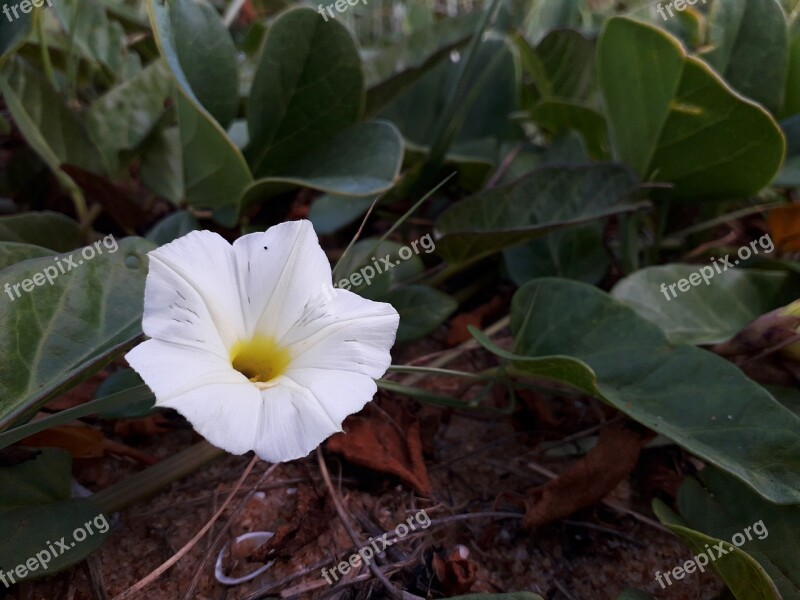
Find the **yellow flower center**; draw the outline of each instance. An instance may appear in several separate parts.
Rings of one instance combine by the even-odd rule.
[[[240,372],[252,382],[257,384],[265,384],[278,377],[286,371],[291,359],[288,350],[278,345],[272,337],[257,335],[250,340],[237,342],[230,351],[231,360],[233,368]]]

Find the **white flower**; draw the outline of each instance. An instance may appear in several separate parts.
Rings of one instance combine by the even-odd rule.
[[[340,430],[345,417],[360,410],[376,393],[375,378],[381,377],[389,366],[399,320],[398,312],[389,304],[370,301],[332,286],[330,265],[308,220],[280,224],[264,232],[245,235],[231,245],[216,233],[198,230],[151,252],[146,286],[143,331],[150,338],[129,352],[125,357],[156,395],[156,405],[176,409],[211,443],[236,455],[252,450],[265,461],[280,462],[305,456],[329,436]]]

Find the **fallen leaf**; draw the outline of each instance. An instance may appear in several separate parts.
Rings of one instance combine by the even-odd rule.
[[[431,496],[432,490],[423,456],[419,420],[405,412],[398,413],[394,419],[388,414],[373,410],[369,416],[358,415],[349,417],[345,423],[346,433],[335,434],[328,440],[328,450],[342,455],[349,461],[372,470],[397,476],[422,496]]]
[[[476,564],[469,559],[469,551],[464,545],[458,545],[444,560],[434,553],[432,562],[433,570],[441,584],[443,593],[449,594],[462,594],[470,591],[475,581],[478,568]]]
[[[472,336],[468,330],[468,326],[472,325],[477,328],[482,329],[487,318],[498,313],[502,308],[502,302],[500,296],[495,296],[489,302],[484,304],[469,312],[460,314],[451,320],[450,326],[447,339],[447,345],[453,347],[472,339]]]
[[[63,393],[46,405],[44,413],[50,413],[69,409],[89,401],[93,398],[94,392],[97,388],[109,375],[108,371],[102,371],[93,375],[88,379]]]
[[[101,431],[85,425],[61,425],[32,435],[20,441],[19,446],[38,447],[55,447],[64,449],[70,452],[74,458],[82,459],[91,458],[100,458],[108,454],[123,456],[127,456],[143,464],[151,465],[157,463],[158,459],[129,446],[107,439]]]
[[[533,528],[566,517],[579,510],[597,503],[607,496],[628,476],[635,466],[645,439],[634,431],[620,427],[609,427],[602,430],[597,444],[580,460],[558,477],[541,486],[528,490],[525,502],[526,512],[523,521],[524,527]]]
[[[800,251],[800,204],[790,204],[792,205],[782,206],[769,211],[767,214],[767,224],[770,231],[770,236],[778,252],[796,252]]]
[[[164,434],[169,431],[169,422],[162,414],[155,414],[140,418],[117,420],[114,424],[114,434],[121,437],[136,436],[152,436]]]

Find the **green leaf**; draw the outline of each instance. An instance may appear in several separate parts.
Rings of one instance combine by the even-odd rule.
[[[604,98],[612,143],[617,158],[633,167],[643,179],[673,183],[672,194],[678,198],[713,198],[745,196],[760,191],[774,176],[783,161],[784,142],[779,128],[767,111],[757,104],[738,95],[701,60],[687,56],[677,39],[656,27],[622,17],[614,17],[606,23],[598,45],[598,74]]]
[[[522,285],[535,277],[555,276],[578,280],[590,283],[598,283],[604,276],[610,264],[608,254],[604,247],[604,223],[593,223],[551,233],[521,246],[506,249],[503,254],[510,277],[517,285]]]
[[[341,196],[330,194],[324,194],[315,199],[310,209],[308,217],[318,234],[328,235],[353,222],[367,212],[373,201],[369,199]]]
[[[140,176],[143,184],[155,193],[169,200],[176,205],[180,205],[185,195],[184,190],[181,133],[177,127],[161,128],[146,142],[141,155]]]
[[[703,58],[720,73],[731,86],[745,96],[761,103],[774,114],[779,114],[784,103],[788,64],[788,34],[786,18],[778,0],[730,0],[714,3],[709,17],[709,43],[712,48]]]
[[[787,141],[787,155],[782,169],[775,179],[772,185],[790,187],[796,187],[800,186],[800,114],[789,118],[781,122],[781,126]]]
[[[402,342],[420,338],[432,331],[442,323],[458,308],[458,304],[454,298],[429,286],[417,285],[409,285],[391,290],[381,299],[393,305],[400,315],[400,324],[397,335],[397,341]]]
[[[717,273],[711,265],[693,265],[671,264],[642,269],[617,283],[611,293],[614,298],[628,305],[642,317],[659,326],[672,344],[714,344],[727,340],[753,319],[772,310],[786,305],[800,297],[800,280],[791,273],[738,269]],[[687,292],[682,292],[674,285],[682,279],[688,280],[684,287],[697,281],[697,287],[691,286]],[[703,268],[709,284],[699,275],[691,276]],[[667,285],[666,291],[662,291],[662,285]],[[673,286],[674,295],[668,289]]]
[[[200,229],[200,224],[194,215],[188,211],[176,211],[159,221],[146,235],[146,239],[160,246],[170,242],[189,233],[189,232]]]
[[[775,503],[800,503],[800,418],[779,404],[768,392],[745,376],[736,366],[711,353],[689,346],[670,346],[661,330],[600,290],[585,284],[558,279],[541,279],[528,283],[516,293],[512,302],[511,324],[518,354],[531,357],[570,356],[586,363],[596,375],[598,395],[627,415],[685,448],[689,452],[739,478],[764,497]],[[702,401],[698,400],[697,391],[702,389]]]
[[[512,374],[519,374],[536,379],[541,379],[561,383],[566,383],[576,389],[591,395],[597,395],[596,376],[590,367],[584,362],[568,356],[529,357],[504,350],[492,342],[488,336],[469,324],[468,329],[473,337],[486,349],[499,357],[509,361],[513,367]]]
[[[103,67],[104,74],[109,78],[124,80],[134,75],[142,67],[138,53],[129,51],[126,33],[121,23],[115,20],[109,19],[104,6],[96,0],[59,0],[51,5],[66,34],[69,53],[72,54],[74,46],[83,58]]]
[[[357,48],[349,31],[338,21],[325,22],[315,10],[306,7],[288,10],[275,20],[267,32],[261,59],[255,74],[248,107],[249,145],[245,153],[256,177],[281,175],[292,170],[293,164],[312,150],[332,140],[341,132],[358,121],[364,102],[364,77]]]
[[[493,163],[498,160],[501,143],[515,135],[516,129],[509,120],[509,116],[517,107],[519,72],[512,46],[504,39],[488,39],[478,46],[475,66],[472,74],[462,85],[464,93],[458,100],[458,110],[448,109],[447,104],[448,93],[459,73],[459,64],[444,60],[423,76],[411,87],[398,96],[380,112],[380,116],[394,122],[402,133],[404,138],[415,150],[428,153],[436,141],[435,136],[442,120],[451,119],[444,134],[449,159],[461,161],[478,160]]]
[[[585,141],[592,157],[596,159],[606,159],[609,155],[609,146],[606,123],[604,117],[599,113],[583,105],[569,101],[557,100],[543,100],[535,105],[531,111],[531,117],[539,126],[556,135],[564,132],[573,130],[579,132]]]
[[[171,28],[171,45],[186,81],[185,89],[191,90],[195,100],[210,113],[222,128],[226,129],[236,115],[239,107],[238,78],[236,59],[237,51],[229,33],[216,9],[204,0],[171,0],[169,4],[169,16]]]
[[[148,9],[151,23],[159,49],[178,85],[179,94],[176,100],[182,151],[182,160],[184,172],[184,191],[187,201],[194,207],[217,209],[236,206],[237,201],[246,187],[252,183],[252,176],[242,154],[214,117],[203,107],[193,89],[179,57],[168,4],[153,0],[148,0]]]
[[[333,194],[357,197],[374,196],[390,189],[399,173],[403,155],[403,141],[397,129],[390,123],[382,121],[374,121],[356,125],[344,131],[331,141],[298,160],[281,174],[258,180],[245,190],[240,203],[242,208],[293,188],[303,186]]]
[[[344,255],[336,268],[338,281],[334,282],[337,286],[354,292],[368,299],[381,300],[392,286],[411,279],[422,273],[424,266],[418,254],[412,254],[408,259],[401,259],[399,252],[405,245],[387,240],[379,242],[374,238],[367,238],[359,241]],[[361,273],[355,283],[348,281],[354,273]]]
[[[789,41],[789,64],[787,77],[785,101],[783,115],[785,117],[792,116],[800,113],[800,19],[795,19]]]
[[[199,208],[221,208],[236,205],[236,201],[247,187],[252,184],[252,177],[241,154],[224,132],[219,129],[219,125],[183,95],[177,97],[178,116],[182,145],[185,195],[191,206]]]
[[[59,411],[48,416],[21,425],[0,433],[0,448],[4,448],[23,440],[27,437],[54,427],[68,424],[78,419],[95,414],[107,418],[115,418],[119,414],[128,414],[134,410],[142,410],[146,407],[153,408],[154,396],[151,390],[142,381],[140,385],[123,389],[83,403],[71,408]]]
[[[110,530],[109,521],[96,505],[85,499],[71,499],[71,457],[66,451],[54,449],[45,449],[37,452],[34,458],[13,466],[0,468],[0,526],[4,532],[5,542],[0,548],[0,568],[10,583],[50,575],[80,562],[102,545]],[[9,578],[8,571],[16,570],[19,564],[25,566],[24,571],[18,571]],[[85,539],[79,541],[74,532],[80,528]],[[57,540],[63,540],[67,550],[58,547]],[[42,560],[35,565],[29,560],[38,556]],[[29,561],[33,570],[29,572],[26,565]],[[48,550],[52,547],[56,554]]]
[[[679,513],[691,528],[717,539],[731,541],[737,533],[746,537],[741,549],[758,562],[771,579],[784,599],[800,598],[800,506],[779,506],[766,502],[738,481],[714,469],[705,469],[697,478],[686,478],[679,489],[677,501]],[[771,590],[771,585],[762,584],[765,591]],[[753,582],[762,583],[757,577]],[[766,595],[767,598],[778,597]]]
[[[86,121],[93,138],[103,153],[112,172],[116,172],[120,164],[125,165],[127,161],[121,160],[120,153],[124,151],[131,153],[136,150],[153,130],[163,115],[165,102],[172,88],[172,81],[163,62],[159,60],[153,63],[132,78],[111,89],[104,95],[93,102],[86,114]]]
[[[55,252],[37,245],[22,243],[0,241],[0,270],[4,269],[18,262],[32,258],[37,258],[47,256],[53,256]]]
[[[635,206],[625,202],[639,187],[631,172],[618,165],[600,164],[574,167],[556,166],[541,166],[514,184],[485,191],[457,203],[448,209],[439,218],[435,227],[443,236],[437,243],[437,250],[450,264],[472,261],[553,231],[633,210]]]
[[[20,292],[20,297],[0,304],[0,329],[4,334],[0,341],[0,352],[5,358],[0,365],[0,428],[5,428],[13,422],[29,416],[52,397],[92,371],[99,368],[140,334],[146,267],[146,254],[153,246],[147,241],[136,238],[127,238],[118,243],[116,252],[101,245],[102,251],[89,260],[80,252],[61,256],[57,263],[53,257],[27,260],[0,271],[0,288],[5,289],[6,284]],[[21,287],[29,278],[30,293]],[[46,278],[49,272],[53,282],[51,286]],[[64,272],[60,274],[57,265],[64,266]],[[69,257],[76,266],[70,266]]]
[[[474,12],[441,20],[401,38],[394,45],[369,51],[364,58],[368,90],[366,115],[374,115],[400,93],[415,83],[421,77],[457,48],[466,43],[480,20],[480,13]]]
[[[576,31],[567,29],[551,31],[534,49],[520,36],[515,40],[520,51],[523,68],[532,81],[540,98],[549,99],[576,100],[585,98],[591,90],[594,80],[594,48],[592,43]]]
[[[580,8],[581,0],[540,0],[534,3],[526,19],[526,38],[536,45],[550,32],[557,29],[578,29],[582,23]]]
[[[698,564],[703,562],[702,555],[708,563],[721,577],[736,598],[758,600],[783,600],[771,579],[757,561],[746,552],[728,542],[709,536],[687,527],[683,521],[661,501],[656,499],[653,504],[653,509],[657,517],[696,554],[679,567],[689,567],[695,574],[699,569]],[[708,555],[710,546],[715,548],[712,552],[713,562]],[[686,578],[692,577],[692,573],[683,573]],[[724,555],[718,547],[721,542]]]
[[[79,226],[76,222],[62,214],[48,211],[36,211],[0,217],[0,241],[31,244],[60,252],[65,252],[80,246],[86,241]]]
[[[102,382],[95,392],[95,400],[108,399],[113,396],[118,398],[122,393],[134,400],[118,406],[108,408],[99,413],[100,417],[106,419],[119,419],[140,418],[154,413],[155,397],[138,374],[132,368],[126,368],[115,372]],[[138,400],[134,399],[143,395],[146,397]]]
[[[0,76],[0,89],[13,118],[33,150],[41,157],[63,184],[69,187],[71,180],[59,167],[63,164],[73,165],[95,174],[104,174],[107,169],[83,122],[64,105],[61,97],[41,76],[21,60],[13,60]]]

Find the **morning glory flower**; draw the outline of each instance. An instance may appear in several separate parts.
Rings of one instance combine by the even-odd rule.
[[[131,350],[125,357],[156,395],[156,405],[177,410],[212,444],[237,455],[253,449],[260,458],[272,462],[282,462],[305,456],[332,434],[340,431],[345,417],[360,410],[376,394],[376,380],[388,370],[400,316],[390,304],[371,301],[332,285],[330,265],[308,220],[279,224],[262,233],[247,234],[230,244],[212,231],[195,231],[149,253],[149,270],[146,282],[143,331],[150,338]]]

